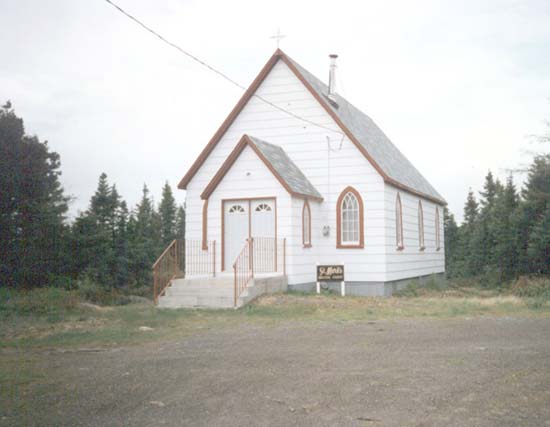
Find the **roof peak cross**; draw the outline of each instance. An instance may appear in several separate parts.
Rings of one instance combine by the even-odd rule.
[[[277,49],[279,49],[280,41],[281,39],[286,37],[286,35],[282,34],[281,33],[280,28],[278,28],[276,34],[272,36],[270,36],[271,39],[275,39],[277,44]]]

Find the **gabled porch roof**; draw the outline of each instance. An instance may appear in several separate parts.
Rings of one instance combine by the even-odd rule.
[[[268,143],[259,139],[245,134],[227,158],[201,194],[201,198],[206,200],[213,192],[242,152],[248,145],[262,161],[281,184],[292,196],[322,201],[322,196],[280,146]]]

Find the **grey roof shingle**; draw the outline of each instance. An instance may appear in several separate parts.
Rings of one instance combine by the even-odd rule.
[[[292,192],[305,196],[322,199],[322,196],[280,146],[268,143],[252,136],[248,135],[248,137],[265,158],[271,165],[277,173],[288,185]]]
[[[339,95],[335,94],[336,107],[327,101],[328,105],[384,172],[388,177],[409,188],[439,200],[445,204],[445,200],[388,138],[373,120]],[[325,99],[329,88],[316,77],[293,60],[287,57],[317,93]]]

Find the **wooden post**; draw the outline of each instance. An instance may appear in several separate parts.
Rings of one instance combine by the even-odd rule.
[[[341,296],[343,296],[344,297],[346,293],[345,286],[345,281],[343,281],[345,280],[341,281]],[[342,267],[344,267],[344,263],[342,261]]]
[[[319,294],[320,294],[320,282],[318,281],[316,281],[316,293]],[[320,265],[319,264],[317,261],[316,266]],[[317,272],[316,270],[316,274],[317,276]]]

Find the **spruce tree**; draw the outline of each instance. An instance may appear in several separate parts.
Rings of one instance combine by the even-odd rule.
[[[56,152],[50,151],[47,142],[42,142],[35,136],[26,135],[22,119],[17,116],[12,108],[11,103],[7,102],[0,110],[0,246],[0,284],[27,286],[45,285],[65,270],[64,259],[65,238],[66,234],[65,216],[69,198],[65,196],[60,181],[60,157]]]
[[[184,206],[180,206],[177,211],[176,218],[176,238],[179,239],[185,239],[185,223],[186,219],[185,208]]]
[[[527,251],[531,267],[531,273],[550,274],[550,203],[546,208],[546,209],[535,224],[530,233]]]
[[[132,277],[132,281],[140,286],[149,285],[151,281],[151,268],[156,258],[160,253],[157,243],[159,236],[155,236],[155,225],[153,204],[149,195],[149,190],[145,184],[142,191],[142,198],[136,207],[133,217],[129,223],[131,229],[130,266],[129,270]]]
[[[177,208],[170,185],[166,182],[162,191],[162,198],[159,207],[159,211],[161,227],[162,246],[166,247],[171,242],[176,238],[176,224]]]
[[[463,223],[459,230],[459,241],[457,257],[457,271],[459,275],[469,276],[477,273],[478,268],[475,257],[476,256],[474,244],[474,233],[476,225],[478,221],[479,211],[479,206],[472,190],[470,188],[464,208],[464,214]]]
[[[457,258],[458,242],[459,235],[458,234],[458,228],[453,214],[445,207],[444,210],[444,220],[445,260],[447,276],[450,277],[454,277],[456,273],[455,271]]]
[[[494,238],[491,263],[497,270],[500,274],[500,280],[503,282],[511,278],[516,274],[518,261],[518,255],[515,242],[515,236],[517,232],[514,219],[515,211],[518,205],[518,198],[516,189],[511,175],[507,180],[506,187],[498,192],[494,202],[494,207],[490,216],[489,228],[490,234]]]

